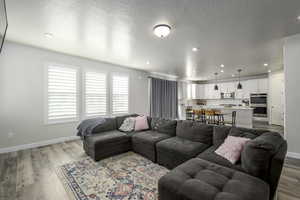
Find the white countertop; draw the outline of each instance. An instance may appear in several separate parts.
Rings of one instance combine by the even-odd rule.
[[[229,107],[214,105],[207,105],[203,106],[199,105],[195,105],[191,107],[193,107],[193,109],[217,109],[232,110],[253,110],[253,108],[246,106],[237,106]]]

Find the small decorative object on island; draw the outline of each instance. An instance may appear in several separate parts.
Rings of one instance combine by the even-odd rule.
[[[7,19],[7,15],[6,8],[5,0],[0,0],[0,54],[1,52],[4,41],[8,25]]]
[[[214,73],[215,77],[215,83],[214,90],[218,90],[217,79],[217,77],[218,73]]]
[[[240,82],[240,74],[242,70],[240,69],[237,70],[239,75],[238,79],[239,77],[239,82],[237,86],[237,90],[238,88],[239,90],[242,89],[242,84]]]

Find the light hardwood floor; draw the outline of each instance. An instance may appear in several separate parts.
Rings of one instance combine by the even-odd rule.
[[[61,183],[56,174],[55,170],[57,167],[66,163],[82,159],[86,156],[83,150],[81,141],[73,141],[64,143],[58,144],[16,152],[4,154],[0,154],[0,199],[3,200],[60,200],[69,199]],[[300,161],[298,160],[287,159],[282,175],[278,191],[278,200],[300,200]]]

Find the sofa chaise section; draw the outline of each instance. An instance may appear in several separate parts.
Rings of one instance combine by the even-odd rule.
[[[260,179],[238,171],[215,164],[198,158],[194,158],[180,165],[161,178],[158,183],[159,199],[162,200],[235,200],[269,200],[269,185]]]
[[[115,155],[126,152],[132,149],[131,140],[131,136],[133,133],[128,134],[122,132],[118,130],[124,120],[128,117],[137,116],[136,114],[131,114],[133,115],[129,115],[111,118],[105,118],[105,122],[97,126],[93,130],[92,135],[85,136],[83,140],[83,146],[86,153],[88,155],[96,161]]]

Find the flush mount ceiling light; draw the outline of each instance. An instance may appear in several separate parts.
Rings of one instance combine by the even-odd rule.
[[[223,64],[221,64],[220,67],[223,68],[226,66]]]
[[[153,29],[154,33],[157,37],[162,38],[166,37],[170,34],[171,28],[169,25],[165,24],[158,24],[160,25],[156,25]]]
[[[240,69],[236,70],[238,71],[238,75],[239,83],[238,82],[237,88],[238,90],[242,89],[242,84],[240,82],[240,74],[242,70]]]
[[[222,68],[221,73],[224,73],[224,70]]]
[[[271,73],[273,71],[269,70],[268,69],[268,73]]]
[[[149,65],[150,63],[150,61],[147,61],[146,64]]]
[[[195,48],[191,48],[193,49],[191,50],[195,52],[199,50],[198,49],[197,47],[193,47]]]
[[[264,63],[264,66],[268,66],[268,63]]]

